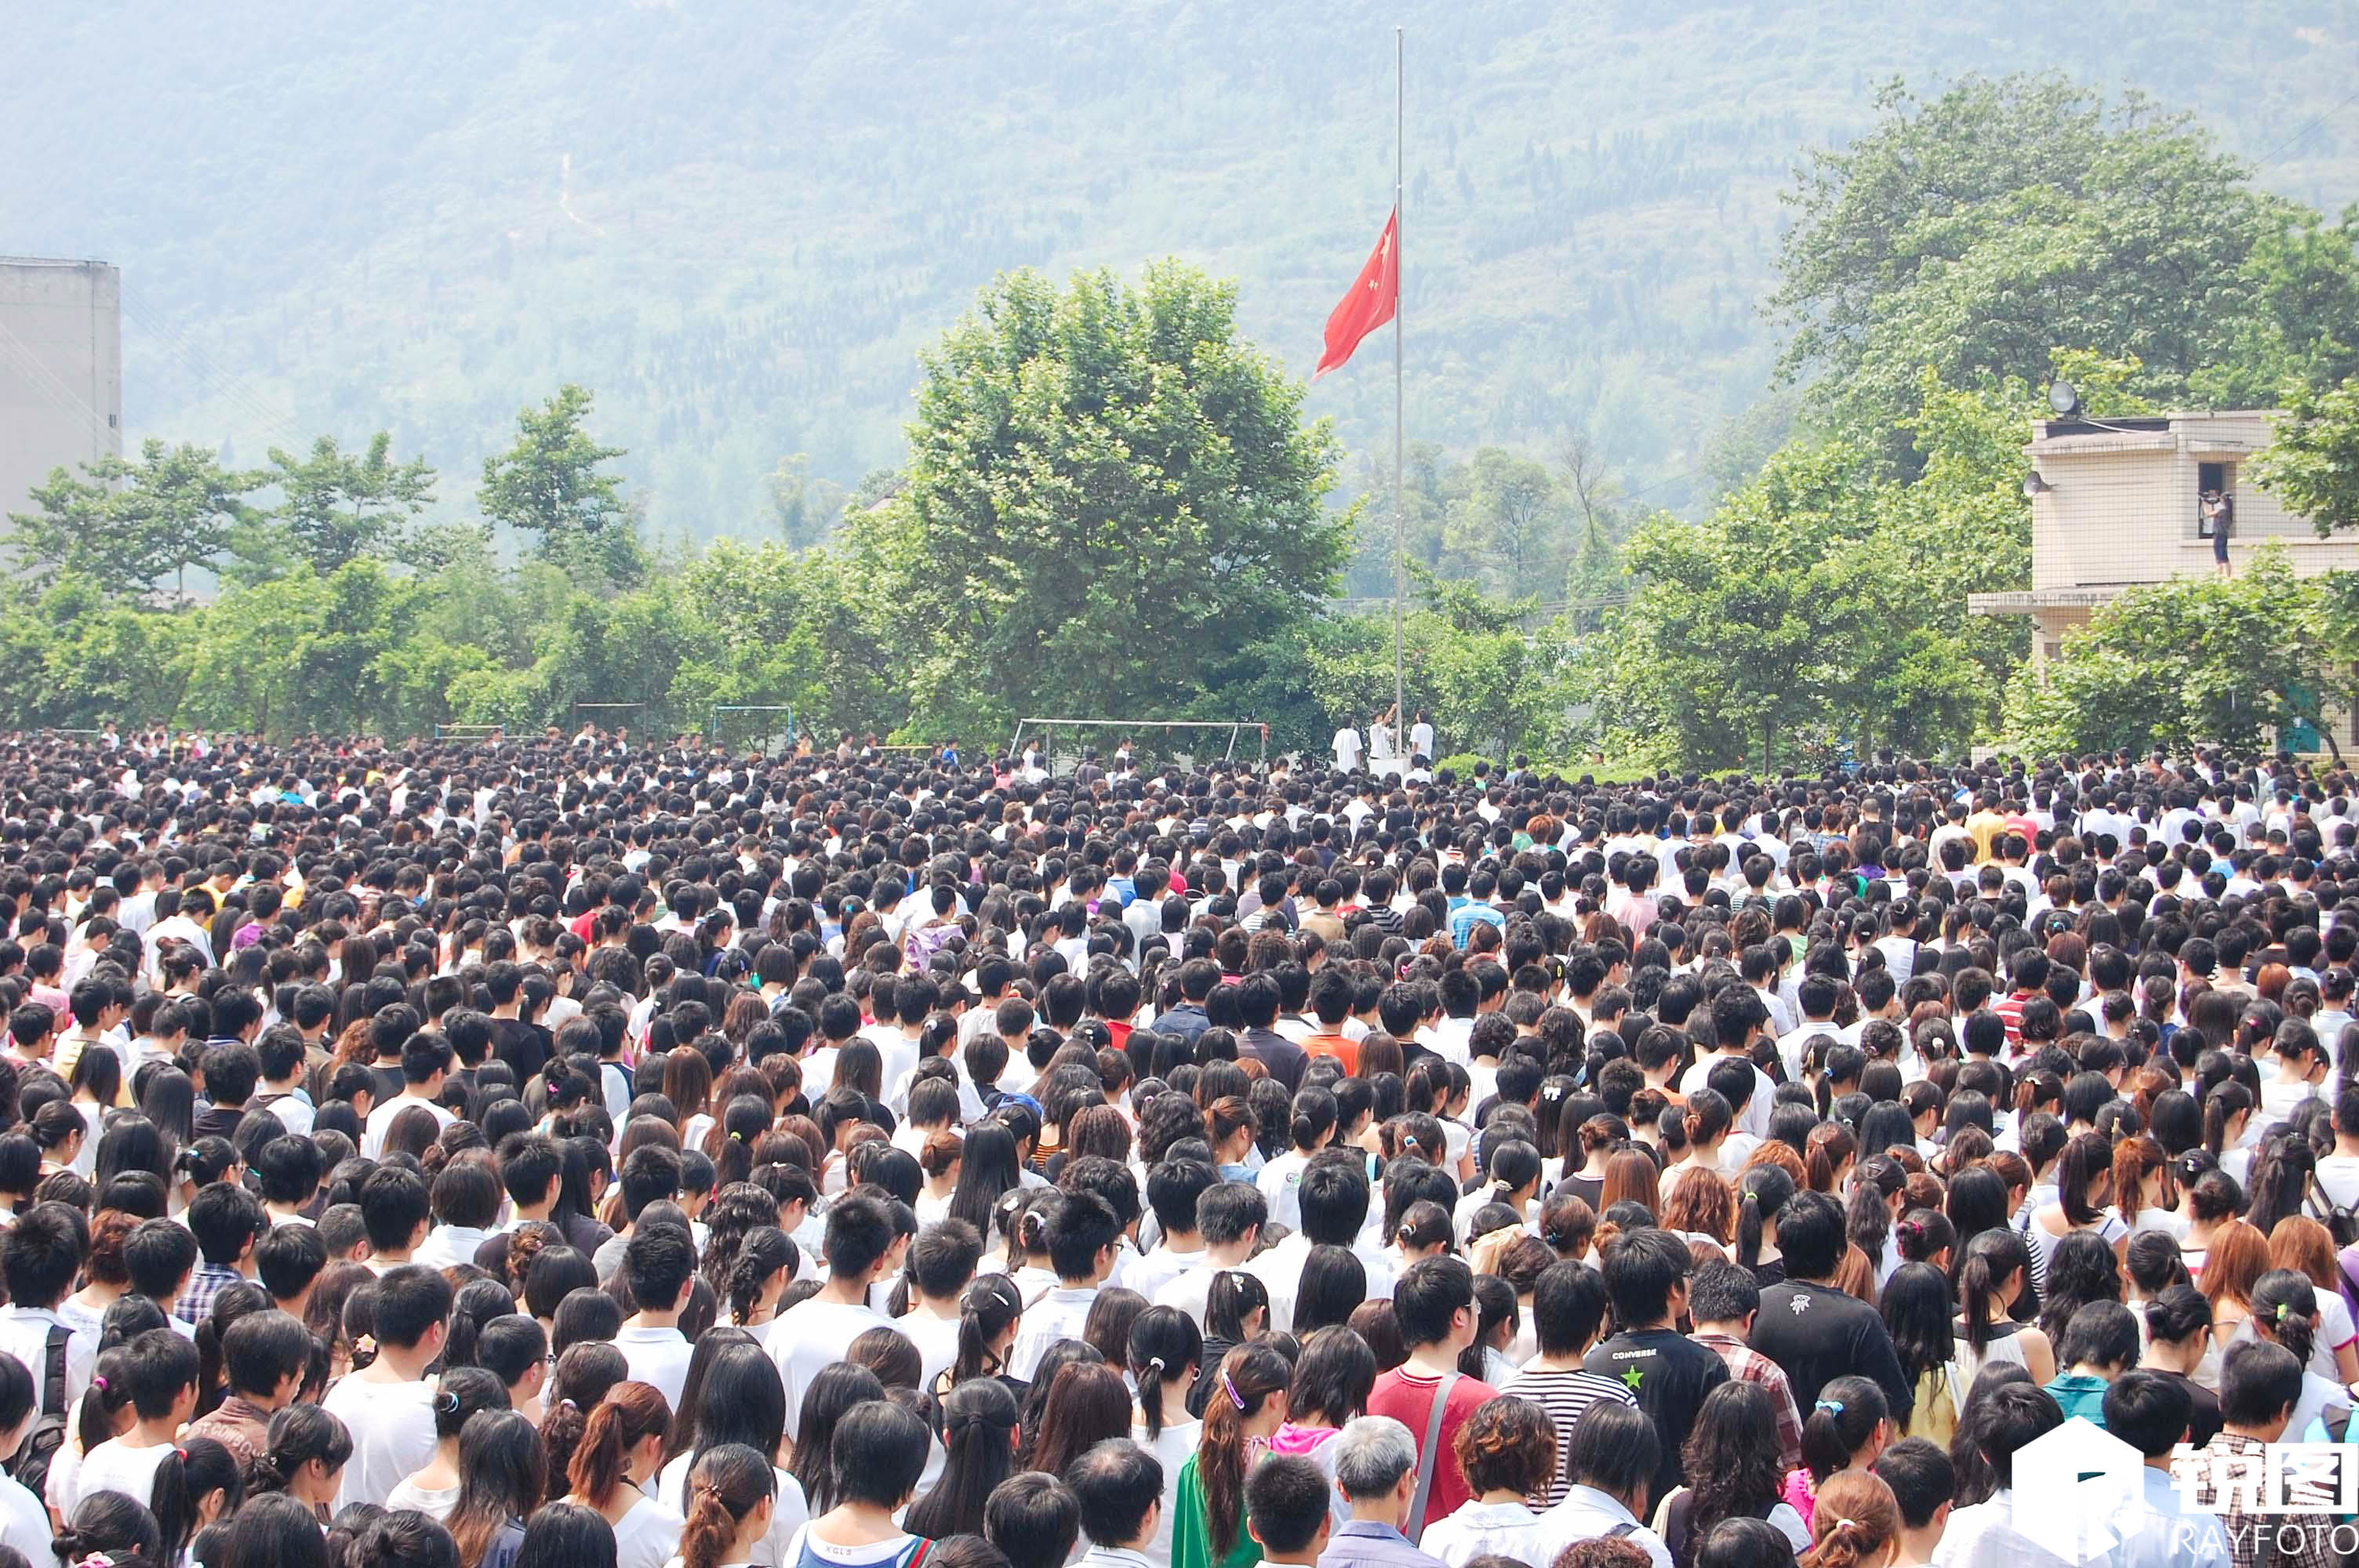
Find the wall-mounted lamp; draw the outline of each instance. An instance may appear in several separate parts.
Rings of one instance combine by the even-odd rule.
[[[2027,498],[2035,500],[2040,495],[2050,492],[2054,488],[2037,470],[2033,470],[2023,481],[2022,490]]]

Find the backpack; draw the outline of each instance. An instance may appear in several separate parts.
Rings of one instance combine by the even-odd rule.
[[[38,1421],[15,1462],[13,1472],[16,1480],[38,1498],[42,1496],[53,1457],[65,1441],[67,1422],[66,1366],[71,1330],[55,1324],[47,1330]]]

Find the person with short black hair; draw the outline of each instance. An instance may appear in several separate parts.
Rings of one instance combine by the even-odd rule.
[[[2306,1386],[2303,1362],[2283,1346],[2254,1339],[2231,1345],[2221,1364],[2221,1429],[2194,1458],[2196,1506],[2213,1511],[2234,1549],[2235,1568],[2254,1568],[2264,1535],[2269,1540],[2274,1568],[2332,1568],[2342,1560],[2333,1543],[2331,1519],[2288,1519],[2270,1509],[2252,1509],[2252,1488],[2231,1482],[2237,1474],[2257,1474],[2268,1445],[2282,1441]]]
[[[679,1326],[696,1281],[696,1254],[688,1233],[672,1225],[650,1223],[629,1238],[622,1271],[637,1308],[613,1338],[630,1368],[629,1378],[655,1386],[677,1411],[694,1349]]]
[[[452,1297],[451,1288],[440,1273],[418,1264],[393,1268],[363,1290],[373,1291],[375,1357],[367,1366],[342,1378],[331,1389],[322,1405],[352,1433],[356,1447],[341,1475],[338,1509],[361,1501],[382,1506],[397,1484],[430,1461],[436,1442],[431,1403],[436,1389],[426,1374],[442,1349]]]
[[[1653,1504],[1652,1484],[1661,1469],[1660,1442],[1655,1424],[1640,1409],[1603,1403],[1593,1406],[1573,1431],[1565,1464],[1573,1484],[1565,1499],[1540,1518],[1541,1561],[1551,1563],[1576,1542],[1602,1538],[1625,1539],[1645,1550],[1657,1568],[1670,1568],[1670,1557],[1663,1541],[1642,1522]]]
[[[39,1416],[60,1422],[89,1385],[96,1357],[97,1335],[71,1327],[57,1311],[74,1283],[87,1250],[87,1232],[79,1211],[60,1203],[44,1202],[27,1209],[0,1237],[0,1275],[7,1284],[9,1304],[0,1308],[0,1353],[15,1358],[33,1377]]]
[[[1630,1390],[1638,1410],[1649,1416],[1658,1438],[1658,1469],[1649,1490],[1656,1498],[1666,1497],[1685,1481],[1682,1451],[1700,1409],[1713,1388],[1729,1379],[1729,1370],[1719,1354],[1680,1335],[1676,1323],[1686,1310],[1691,1258],[1685,1241],[1667,1230],[1645,1228],[1614,1238],[1603,1250],[1602,1274],[1620,1332],[1591,1350],[1583,1365],[1592,1375],[1614,1380]]]
[[[1543,1270],[1533,1288],[1531,1313],[1538,1353],[1502,1387],[1501,1392],[1539,1404],[1551,1420],[1560,1460],[1574,1426],[1590,1406],[1601,1400],[1636,1406],[1636,1398],[1625,1384],[1587,1371],[1583,1358],[1598,1340],[1609,1307],[1605,1289],[1597,1271],[1582,1263],[1563,1260]],[[1571,1485],[1560,1463],[1545,1486],[1535,1493],[1536,1505],[1544,1509],[1560,1502]]]
[[[1074,1493],[1057,1477],[1039,1471],[1024,1471],[1006,1478],[985,1499],[984,1538],[1005,1554],[1011,1568],[1064,1568],[1080,1531],[1080,1507]]]
[[[2188,1508],[2172,1475],[2171,1456],[2186,1438],[2193,1403],[2184,1389],[2161,1373],[2131,1370],[2113,1379],[2103,1395],[2104,1430],[2136,1449],[2143,1458],[2136,1487],[2121,1497],[2104,1482],[2083,1482],[2083,1493],[2093,1503],[2107,1504],[2104,1535],[2107,1561],[2127,1563],[2169,1562],[2176,1568],[2230,1568],[2229,1541],[2216,1515]]]
[[[870,1288],[899,1270],[911,1238],[900,1231],[885,1200],[854,1191],[833,1202],[825,1219],[825,1252],[829,1273],[819,1291],[776,1317],[766,1340],[785,1383],[788,1435],[799,1435],[802,1396],[823,1368],[843,1359],[853,1341],[873,1327],[890,1326],[890,1321],[870,1305]]]
[[[250,1312],[234,1322],[221,1338],[222,1357],[228,1391],[221,1405],[191,1424],[189,1434],[212,1437],[226,1447],[244,1466],[267,1454],[267,1428],[273,1413],[293,1402],[303,1383],[315,1343],[300,1321],[278,1310]]]
[[[124,1262],[133,1292],[158,1303],[178,1301],[193,1275],[201,1256],[198,1242],[187,1227],[168,1218],[144,1219],[124,1242]],[[175,1315],[168,1320],[175,1331],[193,1342],[196,1325]]]
[[[1109,1438],[1091,1446],[1067,1467],[1064,1480],[1077,1501],[1081,1527],[1092,1548],[1079,1561],[1094,1568],[1135,1568],[1156,1538],[1163,1488],[1162,1466],[1154,1455],[1127,1438]]]
[[[1264,1562],[1279,1564],[1312,1565],[1318,1563],[1328,1541],[1332,1523],[1329,1504],[1332,1489],[1325,1475],[1314,1461],[1299,1455],[1271,1454],[1255,1466],[1245,1481],[1245,1526]]]
[[[1872,1467],[1895,1495],[1902,1523],[1900,1549],[1892,1568],[1919,1568],[1932,1563],[1955,1498],[1955,1471],[1948,1454],[1940,1444],[1925,1437],[1910,1437],[1888,1446]]]
[[[223,1180],[201,1187],[189,1205],[183,1218],[199,1243],[202,1260],[185,1292],[173,1306],[173,1314],[191,1324],[201,1323],[222,1292],[252,1277],[254,1248],[269,1225],[261,1203],[242,1187]]]
[[[440,1092],[454,1054],[448,1041],[439,1034],[422,1032],[411,1035],[399,1048],[402,1086],[399,1093],[385,1097],[368,1114],[360,1142],[361,1154],[373,1159],[383,1155],[386,1135],[394,1120],[408,1109],[421,1107],[432,1114],[438,1131],[456,1119],[455,1114],[439,1103]]]
[[[195,1412],[201,1363],[196,1346],[166,1328],[143,1332],[130,1342],[119,1364],[124,1395],[133,1411],[130,1429],[87,1450],[71,1479],[71,1491],[59,1500],[69,1516],[81,1500],[101,1491],[117,1491],[136,1499],[152,1497],[156,1474],[165,1461],[175,1457],[179,1433]]]
[[[1048,1249],[1058,1284],[1039,1295],[1024,1312],[1008,1357],[1007,1375],[1029,1382],[1049,1347],[1062,1339],[1080,1339],[1099,1290],[1114,1264],[1123,1229],[1112,1206],[1097,1194],[1070,1189],[1058,1195],[1046,1217]]]
[[[1442,1256],[1420,1260],[1401,1274],[1393,1296],[1394,1314],[1409,1353],[1406,1362],[1379,1375],[1369,1396],[1366,1413],[1391,1417],[1417,1435],[1420,1454],[1430,1467],[1424,1509],[1406,1529],[1412,1537],[1464,1504],[1472,1495],[1453,1453],[1458,1429],[1498,1391],[1479,1379],[1460,1375],[1457,1358],[1473,1342],[1477,1326],[1473,1274],[1463,1260]],[[1428,1433],[1435,1434],[1433,1453],[1426,1454]]]
[[[1759,1312],[1747,1343],[1783,1368],[1798,1410],[1812,1407],[1825,1383],[1835,1377],[1854,1373],[1870,1377],[1883,1389],[1895,1426],[1906,1430],[1915,1398],[1887,1328],[1876,1309],[1839,1289],[1833,1282],[1847,1244],[1844,1211],[1831,1195],[1814,1190],[1797,1193],[1777,1214],[1777,1242],[1786,1262],[1788,1278],[1762,1290]]]

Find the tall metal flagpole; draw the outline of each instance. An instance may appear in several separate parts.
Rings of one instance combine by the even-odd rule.
[[[1397,25],[1395,256],[1396,293],[1394,310],[1396,373],[1396,445],[1395,503],[1396,534],[1395,586],[1396,698],[1392,727],[1397,754],[1408,731],[1403,653],[1406,539],[1405,521],[1402,316],[1406,279],[1401,253],[1405,76],[1403,63],[1403,28]]]

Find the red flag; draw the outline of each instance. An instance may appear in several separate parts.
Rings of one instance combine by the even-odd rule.
[[[1395,317],[1398,291],[1397,210],[1388,219],[1376,247],[1355,279],[1352,288],[1334,308],[1326,323],[1324,351],[1311,379],[1344,364],[1365,336]]]

